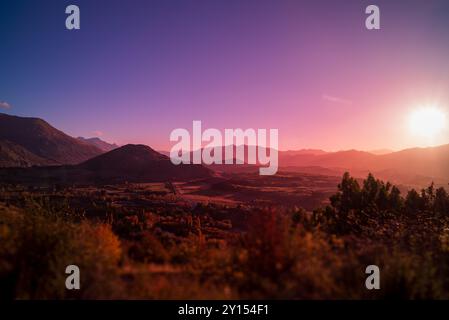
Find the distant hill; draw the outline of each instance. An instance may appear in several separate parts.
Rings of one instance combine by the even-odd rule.
[[[68,166],[59,166],[24,168],[9,168],[0,169],[0,181],[12,183],[20,183],[38,185],[69,184],[108,184],[128,182],[159,182],[192,180],[213,177],[213,171],[201,165],[176,165],[172,164],[169,158],[144,145],[126,145],[86,161],[78,165]]]
[[[406,149],[401,151],[378,155],[367,152],[354,150],[342,151],[320,155],[300,155],[284,159],[280,158],[280,166],[315,166],[351,169],[356,170],[371,170],[375,171],[392,170],[399,172],[439,177],[445,178],[449,178],[449,144],[437,147]]]
[[[449,182],[449,144],[436,147],[406,149],[401,151],[379,156],[379,160],[378,169],[396,171],[400,173],[442,178]]]
[[[90,138],[78,137],[79,140],[83,142],[87,143],[98,148],[104,152],[112,151],[113,150],[119,147],[118,145],[114,143],[112,144],[104,141],[97,137]]]
[[[381,178],[412,184],[428,184],[433,180],[438,181],[443,184],[449,182],[449,144],[437,147],[421,148],[414,148],[386,154],[377,155],[367,152],[353,150],[330,153],[323,155],[302,155],[287,157],[280,156],[279,163],[281,168],[289,167],[291,170],[298,171],[302,167],[318,167],[342,171],[350,171],[352,174],[361,176],[369,172],[374,173]]]
[[[174,165],[167,156],[161,154],[149,147],[144,145],[135,145],[129,144],[82,163],[78,167],[94,172],[97,179],[102,180],[111,180],[144,181],[184,180],[209,177],[212,176],[212,171],[201,165]]]
[[[342,151],[324,154],[322,155],[300,155],[287,158],[281,158],[279,162],[281,166],[290,166],[294,165],[299,166],[310,166],[333,167],[352,169],[370,168],[375,164],[377,156],[367,152],[354,150],[350,150],[346,151]]]
[[[428,184],[433,181],[442,185],[449,183],[449,144],[437,147],[407,149],[395,152],[387,150],[378,150],[378,154],[363,151],[351,150],[332,152],[326,152],[321,150],[307,149],[292,151],[279,151],[278,156],[279,160],[279,170],[297,172],[312,172],[316,174],[320,173],[326,175],[340,175],[347,170],[357,177],[364,177],[370,172],[376,174],[379,178],[391,180],[398,183],[404,183],[417,186]],[[245,157],[244,165],[213,165],[209,167],[215,170],[226,173],[257,172],[258,165],[248,165],[247,158],[248,146],[244,145]],[[237,147],[233,146],[234,153]]]
[[[3,166],[23,166],[57,164],[77,164],[103,153],[100,149],[92,145],[69,136],[61,131],[56,129],[42,119],[13,116],[0,113],[0,140],[9,142],[4,145],[2,154],[0,154],[0,164]]]
[[[280,151],[281,154],[285,156],[304,155],[321,155],[329,153],[325,151],[320,149],[301,149],[299,150],[294,150]]]
[[[376,155],[383,155],[395,152],[394,150],[388,149],[377,149],[373,150],[369,150],[368,152]]]

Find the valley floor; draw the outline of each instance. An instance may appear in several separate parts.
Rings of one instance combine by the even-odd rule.
[[[449,197],[442,190],[426,189],[422,193],[399,195],[397,189],[370,176],[361,185],[347,174],[342,180],[334,177],[306,175],[281,175],[265,179],[239,175],[224,179],[218,178],[178,183],[157,183],[67,187],[58,186],[48,187],[2,185],[0,191],[0,296],[4,299],[266,299],[449,298]],[[65,267],[71,264],[79,266],[82,276],[81,291],[65,290]],[[372,264],[379,265],[381,272],[381,290],[366,290],[365,285],[365,267]]]

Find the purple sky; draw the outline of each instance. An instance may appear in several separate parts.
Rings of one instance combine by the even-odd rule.
[[[449,132],[442,132],[431,141],[413,137],[407,127],[407,118],[414,109],[431,103],[448,113],[449,105],[449,1],[414,0],[366,1],[199,0],[121,1],[107,0],[73,1],[41,1],[5,0],[0,2],[0,100],[12,106],[0,111],[19,115],[40,117],[73,136],[91,136],[100,134],[103,139],[121,144],[130,143],[145,143],[157,149],[170,149],[169,133],[176,128],[191,128],[193,120],[202,120],[204,128],[278,128],[280,149],[319,148],[328,150],[389,148],[400,149],[413,146],[449,143]],[[81,11],[81,31],[65,31],[65,7],[69,4],[79,4]],[[365,30],[365,7],[373,2],[381,8],[381,31]]]

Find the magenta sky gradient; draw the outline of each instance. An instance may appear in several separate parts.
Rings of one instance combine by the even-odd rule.
[[[249,0],[205,1],[199,0],[177,1],[78,1],[82,14],[82,29],[78,32],[64,31],[64,9],[67,1],[47,1],[44,5],[31,1],[6,1],[0,4],[0,38],[3,50],[0,59],[0,101],[7,101],[12,107],[7,113],[41,117],[73,136],[91,136],[101,131],[105,140],[120,143],[145,143],[157,149],[168,149],[170,131],[178,127],[191,128],[193,120],[201,120],[204,127],[225,128],[279,128],[281,149],[318,148],[329,150],[354,149],[368,150],[382,148],[400,149],[414,146],[449,143],[449,131],[431,141],[418,140],[406,128],[407,117],[414,108],[431,103],[437,104],[449,114],[449,1],[262,1]],[[371,3],[380,5],[382,30],[368,32],[364,27],[364,8]]]

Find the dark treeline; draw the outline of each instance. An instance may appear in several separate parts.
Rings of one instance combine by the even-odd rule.
[[[436,188],[433,183],[428,187],[419,192],[412,188],[404,197],[398,188],[390,183],[377,179],[371,174],[364,180],[361,186],[355,178],[351,177],[349,173],[345,173],[340,184],[338,186],[338,192],[334,195],[330,197],[330,205],[325,207],[325,209],[319,209],[314,212],[314,218],[316,223],[325,223],[330,226],[333,232],[340,234],[354,232],[371,222],[385,221],[389,219],[400,218],[408,218],[413,220],[419,215],[423,215],[435,218],[449,217],[449,196],[444,187]]]

